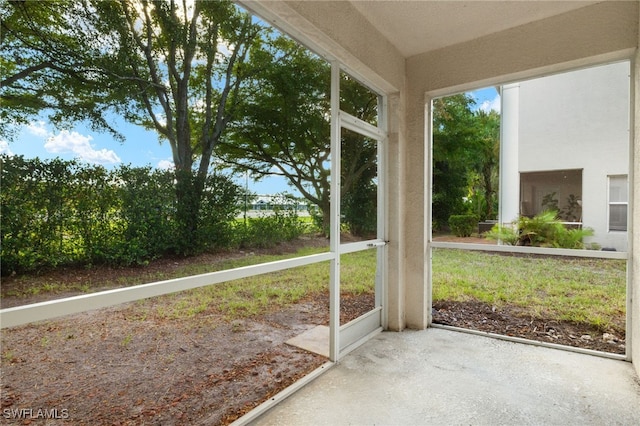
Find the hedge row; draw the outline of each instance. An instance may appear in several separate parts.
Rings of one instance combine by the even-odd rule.
[[[2,184],[0,194],[2,275],[31,271],[64,265],[83,265],[106,264],[124,266],[143,263],[166,255],[186,253],[185,246],[190,246],[189,253],[195,254],[220,248],[250,244],[255,239],[259,244],[274,238],[290,239],[299,227],[297,220],[282,227],[286,216],[278,215],[266,220],[274,223],[238,224],[235,218],[239,211],[242,189],[227,176],[218,174],[211,175],[207,180],[203,197],[198,213],[196,236],[192,241],[181,241],[175,214],[176,210],[175,180],[173,171],[124,166],[110,171],[99,165],[82,164],[75,161],[27,159],[19,156],[9,157],[2,155],[0,159]],[[262,235],[265,229],[289,230],[286,236]]]

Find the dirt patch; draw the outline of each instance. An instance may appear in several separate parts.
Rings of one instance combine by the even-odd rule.
[[[491,333],[562,345],[618,354],[625,354],[625,336],[614,330],[603,331],[587,324],[578,324],[566,321],[547,320],[524,315],[521,309],[509,306],[499,308],[477,301],[459,302],[443,301],[433,303],[432,315],[434,323],[481,331]]]
[[[56,320],[9,329],[2,333],[2,414],[23,409],[21,419],[2,419],[7,424],[31,424],[23,418],[37,415],[38,410],[48,410],[77,424],[139,425],[228,424],[326,362],[326,358],[286,345],[285,341],[319,324],[328,324],[328,294],[314,296],[287,308],[253,317],[229,321],[212,309],[189,319],[171,320],[157,316],[141,316],[154,301],[139,302],[75,315]],[[517,337],[616,353],[624,353],[624,339],[615,336],[605,339],[603,333],[583,325],[526,318],[509,308],[497,309],[479,302],[442,302],[433,307],[434,322]],[[342,325],[373,307],[373,294],[345,295],[341,315]]]
[[[328,295],[319,295],[281,310],[254,317],[230,321],[212,310],[189,319],[171,320],[157,316],[141,318],[151,301],[84,313],[57,320],[3,330],[2,341],[2,402],[3,414],[12,410],[29,409],[21,417],[31,417],[41,410],[54,410],[77,424],[139,425],[227,424],[326,362],[327,358],[287,345],[283,342],[319,324],[328,324]],[[345,298],[341,321],[345,323],[367,311],[373,303],[373,295]],[[24,424],[24,419],[8,419],[7,423]]]
[[[163,297],[67,316],[59,319],[2,330],[2,424],[28,424],[48,416],[71,421],[75,424],[141,425],[228,424],[326,362],[327,358],[284,344],[287,340],[319,324],[329,325],[329,295],[325,293],[311,296],[285,308],[246,318],[230,320],[212,306],[190,318],[173,319],[162,314]],[[346,324],[374,307],[374,294],[344,294],[341,301],[340,324]],[[110,274],[143,274],[143,268],[122,269],[96,268],[97,270],[67,270],[66,280],[92,279],[99,289],[108,287]],[[4,299],[3,307],[36,302],[47,295],[32,296]],[[180,260],[155,262],[150,268],[172,270]],[[42,274],[31,278],[37,283],[62,278]],[[218,256],[205,259],[201,256],[183,262],[219,261]],[[284,252],[299,248],[294,245],[288,248],[278,247]]]

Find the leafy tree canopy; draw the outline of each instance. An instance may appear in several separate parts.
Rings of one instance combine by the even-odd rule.
[[[3,104],[1,130],[6,137],[16,125],[24,124],[41,113],[47,113],[50,121],[61,128],[86,119],[95,130],[107,130],[115,136],[122,137],[109,121],[110,114],[117,114],[132,123],[153,129],[170,144],[176,169],[178,211],[187,241],[198,226],[196,218],[213,151],[228,124],[237,112],[238,94],[247,73],[244,66],[251,50],[260,48],[260,35],[265,30],[229,1],[71,0],[42,1],[29,0],[3,3],[1,7],[2,27],[0,62],[2,69],[0,100]]]
[[[249,62],[251,78],[246,81],[239,120],[230,123],[229,131],[220,146],[219,152],[223,161],[241,171],[250,170],[254,176],[281,175],[308,200],[320,208],[327,227],[329,215],[330,170],[330,67],[328,63],[287,37],[279,36],[271,38],[268,46],[259,51],[253,52]],[[367,192],[372,197],[370,187],[376,171],[376,144],[362,139],[351,132],[342,132],[342,159],[341,188],[343,195]],[[377,96],[344,73],[341,79],[341,109],[366,121],[370,121],[377,116]],[[348,214],[347,222],[364,212],[348,208],[349,198],[343,197],[343,206]]]
[[[433,216],[438,227],[447,224],[450,215],[470,213],[476,214],[483,219],[493,219],[495,215],[494,208],[497,202],[497,196],[499,156],[499,134],[500,116],[496,111],[487,112],[480,110],[474,110],[475,100],[470,94],[459,94],[434,100],[433,105]],[[464,198],[471,200],[472,204],[465,204]]]
[[[32,1],[6,2],[2,7],[2,81],[3,123],[22,124],[44,111],[53,124],[67,126],[87,119],[96,130],[108,130],[117,136],[121,136],[108,120],[109,113],[115,113],[131,122],[157,131],[171,146],[176,168],[189,170],[195,158],[201,158],[200,168],[206,171],[211,153],[225,126],[233,116],[237,93],[245,75],[241,69],[250,49],[255,46],[262,28],[228,1],[196,1],[192,2],[131,0],[107,1],[83,0]]]
[[[220,147],[220,154],[225,162],[233,165],[239,170],[250,170],[255,176],[274,175],[283,176],[309,200],[320,206],[324,195],[328,196],[330,166],[329,162],[330,148],[330,69],[327,63],[293,41],[285,37],[279,37],[270,43],[269,48],[254,52],[249,65],[253,71],[244,88],[244,101],[239,108],[241,112],[237,121],[230,123],[229,132]]]
[[[440,225],[447,224],[450,214],[460,214],[464,212],[463,197],[467,195],[467,171],[472,160],[473,153],[469,149],[474,134],[473,129],[473,116],[472,107],[475,103],[474,99],[465,93],[438,99],[433,101],[433,217],[436,223]]]

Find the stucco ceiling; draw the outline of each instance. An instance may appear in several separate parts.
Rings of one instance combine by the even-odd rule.
[[[349,0],[358,11],[370,22],[406,57],[456,44],[556,15],[593,4],[600,1],[455,1],[431,0],[414,1],[406,0]]]

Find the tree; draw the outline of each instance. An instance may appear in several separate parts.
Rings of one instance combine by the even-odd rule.
[[[191,244],[197,243],[198,214],[213,152],[227,125],[237,113],[238,94],[246,75],[245,66],[250,50],[260,47],[261,27],[229,1],[180,1],[121,0],[108,2],[96,0],[40,2],[27,0],[5,4],[2,8],[2,87],[3,117],[9,124],[20,124],[44,111],[49,113],[49,119],[60,127],[87,119],[95,129],[108,131],[117,136],[119,132],[109,123],[108,114],[116,114],[135,124],[155,130],[171,147],[175,166],[177,209],[176,214],[181,230],[180,238],[185,244],[182,251],[188,252]],[[11,125],[0,128],[6,135]]]
[[[0,81],[0,98],[3,107],[0,111],[0,131],[3,137],[11,139],[17,129],[39,115],[41,111],[48,110],[50,122],[60,126],[68,125],[75,120],[87,119],[94,129],[108,130],[113,134],[117,133],[102,116],[108,107],[107,97],[109,85],[105,73],[98,72],[103,58],[99,47],[94,44],[95,39],[81,22],[88,22],[86,3],[70,1],[39,2],[35,1],[12,1],[0,3],[1,29],[0,34],[0,62],[2,73]],[[106,99],[98,105],[94,103],[94,99]]]
[[[494,219],[496,215],[495,208],[497,204],[498,176],[500,157],[500,114],[493,110],[488,112],[481,110],[474,112],[475,127],[472,141],[475,154],[472,158],[472,165],[475,173],[472,173],[471,196],[477,200],[477,213],[480,219]]]
[[[330,67],[325,61],[290,39],[275,35],[269,39],[268,48],[253,52],[250,63],[253,71],[243,90],[245,95],[238,121],[230,123],[230,131],[220,146],[220,154],[223,161],[241,171],[250,170],[253,176],[281,175],[308,200],[319,207],[324,221],[323,228],[328,230],[330,200]],[[359,185],[364,189],[374,176],[370,175],[371,166],[376,164],[376,144],[362,143],[353,134],[343,133],[342,145],[343,168],[341,190],[343,194],[351,193]],[[354,80],[343,74],[341,82],[341,109],[367,121],[377,113],[377,97]],[[354,208],[353,214],[358,214]]]
[[[475,103],[474,99],[468,94],[460,94],[433,100],[433,177],[432,214],[436,227],[446,224],[452,214],[466,214],[463,198],[468,195],[469,173],[475,152],[471,149],[475,131],[474,115],[471,108]]]
[[[433,115],[433,216],[437,227],[447,223],[450,216],[472,213],[482,219],[494,219],[497,196],[500,138],[500,114],[494,111],[472,110],[476,102],[470,94],[460,94],[434,100]]]
[[[241,171],[249,170],[253,176],[281,175],[308,200],[319,207],[323,212],[329,210],[330,142],[330,124],[327,112],[330,108],[330,69],[327,63],[289,39],[275,36],[271,38],[268,48],[253,53],[250,65],[256,71],[246,83],[244,102],[240,107],[239,119],[231,123],[227,136],[220,145],[219,153],[223,161]]]
[[[377,141],[363,136],[343,128],[341,135],[341,216],[352,234],[358,236],[375,236],[377,229],[377,165],[378,160]],[[341,79],[340,96],[340,109],[368,123],[377,122],[378,106],[378,99],[377,95],[357,81],[348,76],[343,74]]]

